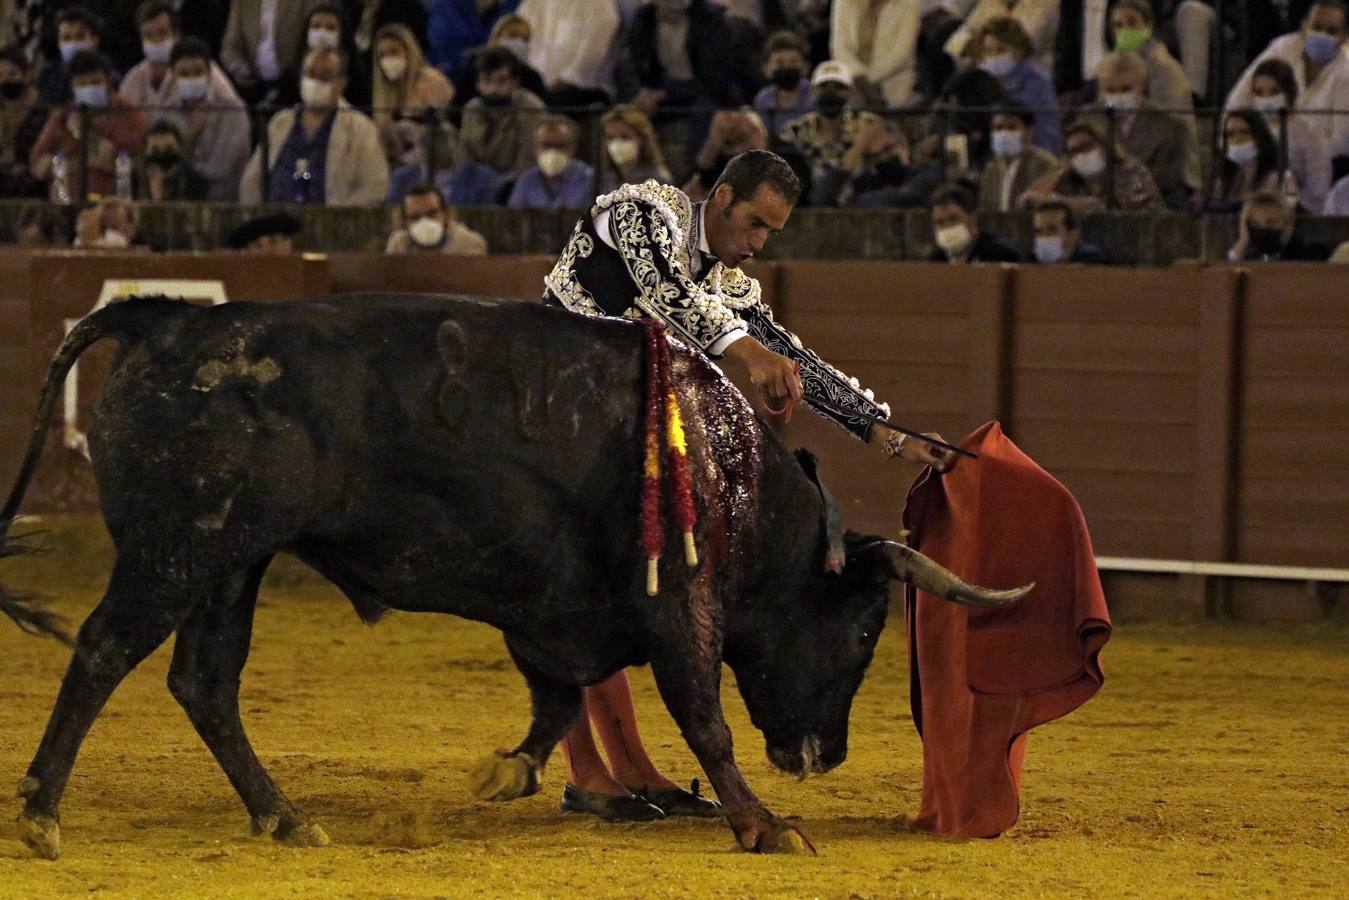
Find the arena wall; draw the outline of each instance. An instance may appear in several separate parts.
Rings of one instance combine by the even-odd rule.
[[[1338,267],[1303,265],[1110,269],[1074,267],[953,266],[875,261],[756,262],[752,268],[778,316],[839,367],[892,404],[895,420],[956,438],[992,419],[1072,490],[1083,506],[1099,555],[1349,568],[1349,365],[1349,291]],[[220,280],[231,299],[264,301],[358,290],[459,292],[536,299],[552,258],[545,255],[476,258],[398,257],[359,253],[287,257],[247,257],[229,254],[88,254],[4,252],[0,265],[0,486],[10,484],[28,436],[36,391],[67,320],[91,309],[107,279],[133,282],[151,278]],[[1230,586],[1184,575],[1113,575],[1106,578],[1114,596],[1140,615],[1227,615],[1290,618],[1342,615],[1349,602],[1341,585]],[[815,448],[851,528],[894,535],[912,468],[883,461],[878,453],[802,409],[782,429],[788,441]],[[27,507],[34,511],[93,509],[95,499],[86,461],[62,445],[56,428]],[[79,404],[83,423],[110,352],[96,347],[81,362]]]

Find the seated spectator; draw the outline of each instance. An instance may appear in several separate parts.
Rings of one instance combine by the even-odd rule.
[[[478,95],[466,104],[462,117],[461,138],[471,159],[491,167],[500,175],[512,177],[532,165],[534,154],[533,136],[537,123],[546,110],[540,98],[519,86],[514,54],[503,48],[491,48],[479,55],[476,62]]]
[[[220,62],[233,79],[239,93],[250,106],[279,93],[284,80],[299,68],[303,58],[309,10],[316,5],[315,0],[232,0],[224,38],[220,49]]]
[[[1018,200],[1030,186],[1046,176],[1057,171],[1058,161],[1054,155],[1032,143],[1031,137],[1034,115],[1030,109],[1020,104],[1007,104],[992,117],[991,158],[980,176],[979,203],[982,210],[1010,211],[1018,208]]]
[[[40,102],[52,108],[70,101],[72,94],[68,67],[76,55],[82,51],[99,52],[103,24],[100,19],[85,7],[76,5],[65,8],[59,14],[56,21],[57,37],[60,59],[49,62],[40,71],[36,82]],[[112,83],[119,81],[109,62],[108,67]]]
[[[253,204],[264,202],[338,205],[374,205],[383,202],[389,182],[387,163],[373,122],[341,98],[346,79],[345,59],[340,51],[332,49],[312,50],[304,60],[300,106],[279,111],[268,124],[269,160],[262,161],[262,145],[253,154],[243,174],[240,190],[241,202]],[[262,166],[266,165],[270,173],[268,191],[263,195]]]
[[[63,186],[52,183],[53,199],[59,202],[69,202],[59,195],[64,188],[72,199],[81,180],[79,169],[79,147],[83,118],[79,108],[87,109],[91,136],[88,155],[87,189],[91,194],[110,195],[116,187],[116,160],[121,153],[133,158],[140,149],[146,126],[144,113],[130,105],[113,90],[110,66],[102,56],[93,51],[84,50],[75,54],[68,66],[74,100],[51,111],[30,153],[30,170],[36,178],[51,183],[54,157],[61,154],[67,168],[69,183]]]
[[[165,82],[167,111],[161,116],[179,127],[184,158],[208,183],[208,200],[231,202],[238,197],[240,178],[250,154],[250,122],[247,110],[222,67],[211,61],[208,46],[198,38],[185,37],[175,43],[170,59],[171,77]]]
[[[1146,96],[1161,109],[1181,117],[1190,131],[1195,132],[1192,89],[1184,70],[1154,33],[1154,11],[1149,0],[1116,0],[1110,11],[1109,23],[1114,35],[1114,47],[1117,51],[1138,53],[1147,67],[1147,83]]]
[[[1004,17],[1014,19],[1031,44],[1031,51],[1027,54],[1045,74],[1053,74],[1055,61],[1055,37],[1059,19],[1059,0],[977,0],[959,28],[953,32],[944,47],[946,53],[958,61],[965,57],[972,44],[978,45],[981,34],[991,21]],[[970,8],[970,0],[950,6]]]
[[[768,149],[769,139],[767,132],[758,114],[750,110],[719,110],[713,117],[707,138],[695,158],[695,169],[683,189],[695,203],[705,198],[731,158],[751,149]]]
[[[1294,233],[1296,220],[1293,208],[1280,195],[1272,193],[1257,193],[1248,198],[1242,206],[1238,240],[1228,252],[1228,260],[1233,261],[1324,261],[1330,256],[1328,247],[1303,242]]]
[[[492,29],[485,47],[475,49],[469,54],[476,64],[476,56],[488,48],[499,47],[510,51],[515,58],[517,79],[521,87],[543,99],[548,90],[540,72],[528,63],[533,33],[530,21],[517,14],[508,14],[498,20]],[[463,80],[467,89],[463,94],[464,103],[476,95],[476,65],[467,72]]]
[[[1195,136],[1178,116],[1160,110],[1144,96],[1147,80],[1146,64],[1136,53],[1116,51],[1103,59],[1098,76],[1098,105],[1091,109],[1091,118],[1108,134],[1105,109],[1114,110],[1115,134],[1118,141],[1151,172],[1167,206],[1174,209],[1184,209],[1194,198],[1200,189],[1199,158]]]
[[[620,105],[606,112],[601,120],[604,142],[596,193],[602,194],[610,192],[622,184],[640,183],[652,179],[667,184],[673,183],[672,175],[665,164],[663,154],[649,119],[636,106]]]
[[[453,0],[453,2],[437,2],[427,5],[428,19],[425,33],[428,61],[448,75],[457,84],[464,73],[473,70],[473,60],[468,57],[469,50],[483,46],[496,22],[502,17],[512,13],[518,5],[518,0]]]
[[[536,165],[522,173],[515,182],[507,203],[512,209],[568,209],[584,207],[595,197],[593,167],[575,158],[577,135],[576,124],[563,116],[549,116],[537,125],[535,136]]]
[[[1015,250],[990,233],[978,230],[977,203],[974,193],[963,185],[951,184],[938,190],[931,202],[931,222],[935,245],[929,256],[931,262],[969,263],[986,262],[1018,262],[1022,259]]]
[[[1150,172],[1121,146],[1115,146],[1112,172],[1104,132],[1093,122],[1081,120],[1068,127],[1065,137],[1065,151],[1060,170],[1043,178],[1029,189],[1020,201],[1022,206],[1033,206],[1053,195],[1070,203],[1081,216],[1106,209],[1131,210],[1156,210],[1162,207],[1160,192]],[[1113,193],[1108,189],[1113,182]]]
[[[1000,17],[989,20],[982,30],[980,68],[999,79],[1008,97],[1030,109],[1034,115],[1033,144],[1057,154],[1062,148],[1062,117],[1058,107],[1058,97],[1050,77],[1034,60],[1032,41],[1015,18]]]
[[[60,247],[65,246],[66,240],[55,210],[48,206],[29,206],[20,213],[15,225],[14,244],[19,247],[34,249]]]
[[[738,107],[753,95],[737,76],[736,55],[733,51],[734,38],[723,8],[710,0],[650,0],[637,9],[628,30],[628,60],[640,87],[631,102],[649,116],[654,116],[658,107]]]
[[[932,132],[918,145],[918,158],[940,160],[952,179],[974,176],[981,172],[991,157],[991,128],[992,110],[1002,107],[1008,99],[1000,80],[979,68],[958,72],[942,89],[933,106]]]
[[[301,223],[294,217],[284,213],[276,213],[255,218],[245,222],[231,231],[227,239],[228,247],[248,254],[270,255],[291,255],[294,251],[293,237],[301,231]]]
[[[368,63],[369,55],[357,52],[340,3],[329,0],[310,7],[301,39],[301,47],[296,56],[301,60],[309,52],[316,49],[337,49],[343,53],[347,61],[348,72],[347,85],[342,95],[351,105],[364,109],[371,105],[372,75]],[[293,103],[299,97],[299,72],[292,70],[284,75],[279,86],[279,102]]]
[[[570,0],[566,3],[558,3],[554,0],[522,0],[516,13],[528,22],[532,32],[526,60],[542,77],[546,86],[545,100],[551,107],[580,107],[594,104],[609,105],[614,97],[613,68],[610,50],[620,37],[620,19],[616,0]]]
[[[848,107],[853,95],[853,75],[845,64],[832,60],[818,64],[812,77],[812,94],[816,109],[788,123],[779,135],[781,141],[802,155],[810,166],[813,181],[822,179],[830,168],[839,167],[845,154],[867,128],[882,122],[878,116],[868,111],[858,111]]]
[[[823,179],[812,184],[810,204],[816,206],[849,206],[879,208],[926,208],[934,191],[942,182],[944,175],[940,167],[933,165],[922,166],[912,164],[908,140],[892,123],[883,122],[867,127],[845,154],[839,167],[829,169]]]
[[[458,222],[451,209],[447,208],[444,197],[434,184],[423,182],[410,187],[401,200],[401,211],[404,227],[391,234],[385,250],[386,254],[423,253],[441,253],[451,255],[470,255],[481,256],[487,254],[487,244],[483,236]]]
[[[43,183],[32,176],[30,169],[30,154],[42,131],[48,113],[38,102],[37,90],[31,81],[31,67],[25,54],[15,46],[0,50],[0,196],[9,197],[43,196],[45,192]]]
[[[1323,208],[1330,185],[1332,166],[1330,146],[1325,133],[1310,123],[1311,116],[1297,112],[1297,101],[1300,91],[1293,69],[1285,60],[1270,57],[1255,66],[1251,83],[1251,107],[1262,112],[1276,142],[1282,149],[1281,164],[1295,179],[1300,207],[1315,215]]]
[[[1217,165],[1217,171],[1209,201],[1204,205],[1207,211],[1235,211],[1253,194],[1278,191],[1281,184],[1277,146],[1262,116],[1253,110],[1235,110],[1226,117],[1223,126],[1223,159]]]
[[[130,104],[144,108],[152,117],[163,113],[163,108],[176,99],[170,73],[171,54],[180,34],[180,22],[171,0],[145,0],[136,9],[135,17],[140,34],[144,58],[127,72],[119,86],[119,92]]]
[[[205,178],[194,170],[184,156],[182,150],[182,135],[178,128],[169,121],[161,120],[152,124],[146,133],[143,159],[137,185],[137,199],[145,202],[198,201],[206,199],[209,191],[209,184]]]
[[[922,4],[918,2],[890,2],[877,4],[871,0],[833,0],[830,22],[829,56],[846,67],[857,79],[852,85],[865,104],[901,108],[913,105],[918,98],[915,93],[917,50]]]
[[[427,32],[427,9],[423,0],[365,0],[358,4],[360,11],[353,34],[353,45],[359,54],[374,54],[379,34],[386,26],[399,25],[405,28],[414,36],[425,36]]]
[[[375,40],[375,64],[373,79],[373,117],[390,167],[417,163],[418,149],[427,125],[419,119],[429,110],[446,108],[453,99],[454,90],[443,74],[425,62],[415,35],[401,24],[390,24],[381,29]]]
[[[763,73],[770,83],[761,89],[754,97],[753,108],[760,114],[770,135],[778,135],[787,123],[813,109],[809,80],[810,68],[805,41],[796,32],[784,31],[770,35],[765,46],[766,60]]]
[[[471,159],[464,148],[457,129],[450,122],[441,122],[437,130],[426,129],[420,142],[417,164],[401,166],[391,173],[387,202],[397,204],[411,187],[419,182],[433,181],[452,207],[487,205],[500,203],[501,179],[494,170]]]
[[[1035,208],[1033,219],[1035,237],[1034,256],[1036,261],[1043,264],[1068,263],[1091,264],[1103,264],[1105,260],[1100,248],[1082,240],[1078,215],[1071,205],[1060,200],[1051,199],[1041,203]]]
[[[1243,74],[1227,97],[1226,110],[1251,108],[1254,95],[1252,91],[1255,69],[1269,59],[1281,59],[1291,67],[1300,90],[1294,109],[1307,112],[1307,122],[1328,142],[1334,160],[1349,156],[1349,53],[1344,52],[1343,45],[1346,34],[1346,8],[1342,0],[1319,0],[1308,8],[1301,30],[1276,38]],[[1317,114],[1311,112],[1333,110],[1334,114]],[[1344,174],[1337,169],[1332,177]]]
[[[76,235],[71,247],[78,249],[101,249],[110,250],[133,249],[151,249],[148,245],[138,240],[138,225],[136,212],[131,203],[116,199],[103,200],[79,212],[76,223]]]

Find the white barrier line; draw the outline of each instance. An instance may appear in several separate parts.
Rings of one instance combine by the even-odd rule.
[[[1098,569],[1106,571],[1140,572],[1166,574],[1182,574],[1328,582],[1349,582],[1349,569],[1264,565],[1254,564],[1112,557],[1097,557]]]

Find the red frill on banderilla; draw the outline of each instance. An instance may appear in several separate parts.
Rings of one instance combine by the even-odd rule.
[[[656,596],[659,590],[658,564],[665,544],[664,518],[662,507],[662,476],[668,471],[669,498],[676,524],[683,533],[686,563],[691,567],[697,566],[698,558],[693,535],[696,519],[683,421],[672,383],[670,349],[663,324],[655,320],[643,319],[646,356],[645,425],[641,511],[641,547],[647,560],[646,583],[648,596]],[[668,465],[663,469],[661,464],[662,432]]]

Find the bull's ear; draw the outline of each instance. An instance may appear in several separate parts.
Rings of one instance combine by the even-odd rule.
[[[814,454],[804,448],[797,448],[795,454],[799,465],[818,490],[822,503],[821,515],[823,528],[827,543],[825,569],[839,575],[843,570],[847,555],[843,530],[841,513],[831,495],[821,482],[818,475],[818,461]]]
[[[864,535],[848,530],[843,536],[847,571],[856,574],[871,573],[872,578],[878,580],[887,578],[889,566],[884,547],[885,539],[876,535]]]

